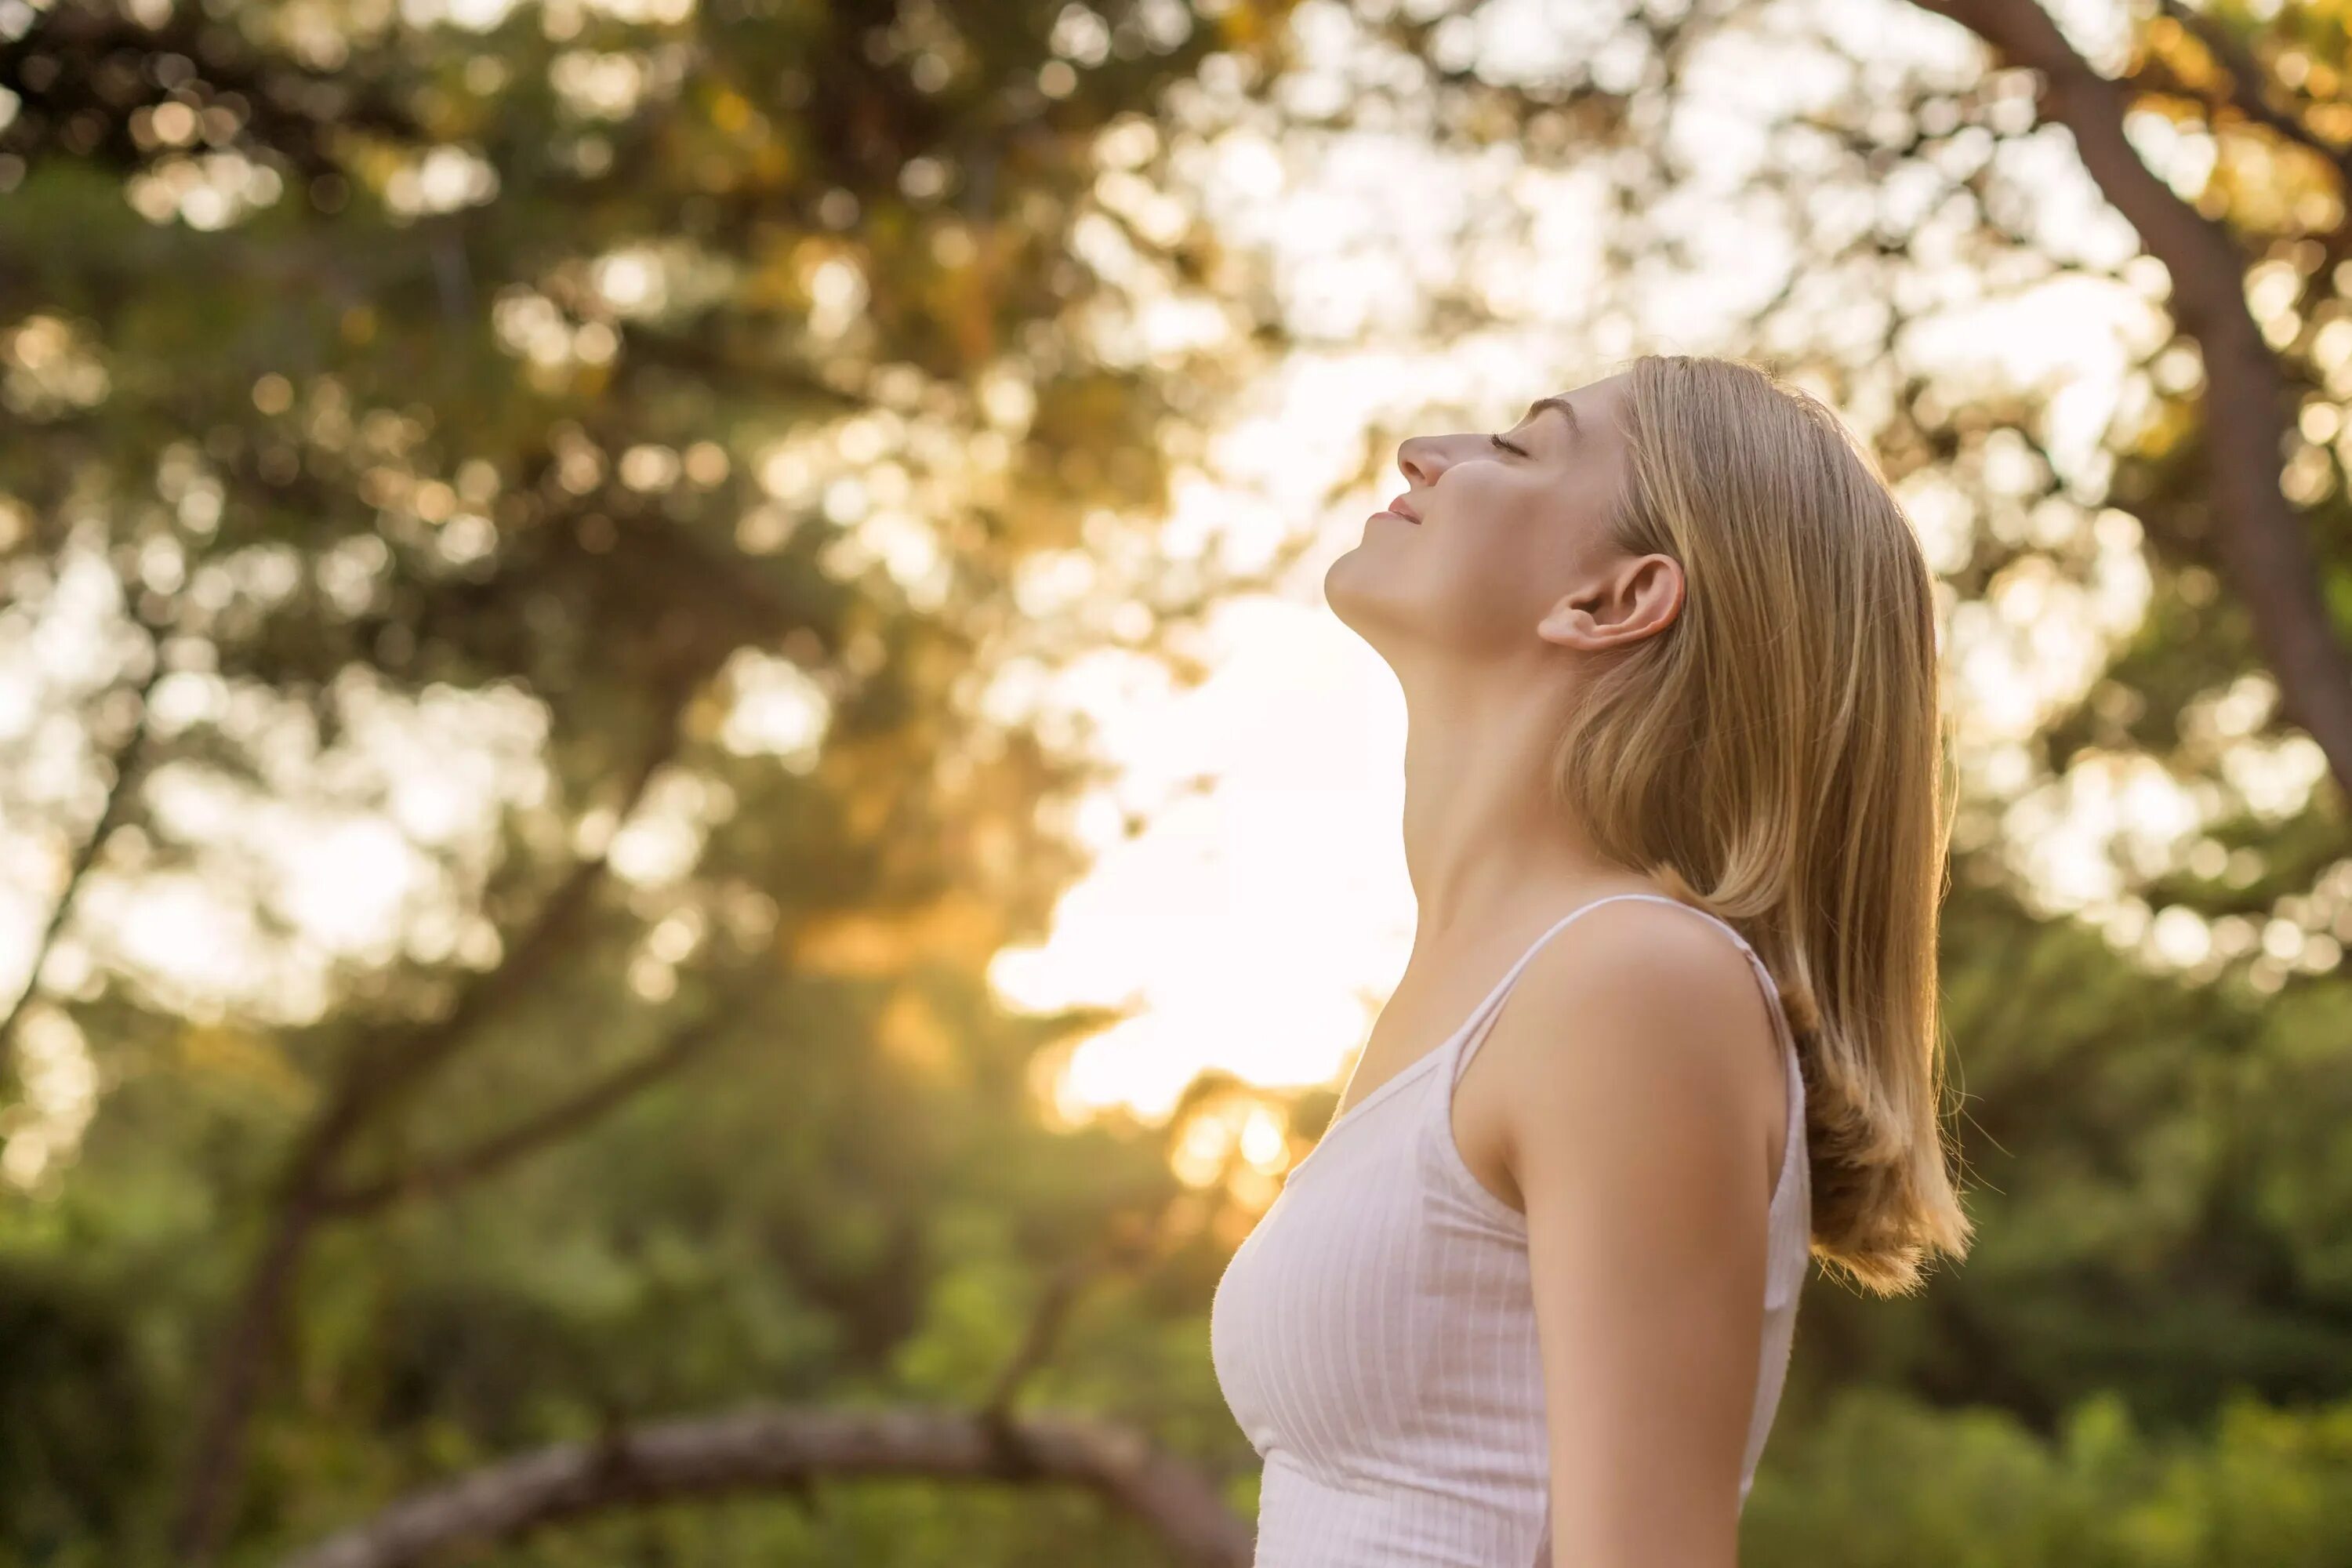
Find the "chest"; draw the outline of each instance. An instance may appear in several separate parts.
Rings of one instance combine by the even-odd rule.
[[[1442,1085],[1428,1085],[1430,1104],[1421,1121],[1439,1117],[1449,1127],[1458,1162],[1489,1194],[1498,1195],[1504,1205],[1517,1212],[1523,1206],[1504,1154],[1507,1105],[1500,1074],[1484,1070],[1475,1058],[1461,1067],[1448,1103]],[[1327,1135],[1346,1124],[1361,1106],[1386,1094],[1389,1086],[1451,1068],[1459,1037],[1449,1037],[1433,1050],[1427,1045],[1434,1031],[1413,1022],[1394,999],[1382,1013],[1361,1054]]]
[[[1211,1343],[1218,1380],[1236,1419],[1262,1455],[1278,1447],[1299,1459],[1318,1456],[1336,1465],[1371,1458],[1357,1449],[1443,1432],[1450,1422],[1491,1418],[1497,1399],[1516,1411],[1540,1394],[1524,1234],[1490,1194],[1473,1193],[1467,1170],[1447,1163],[1440,1079],[1423,1070],[1341,1115],[1229,1261],[1212,1303]]]

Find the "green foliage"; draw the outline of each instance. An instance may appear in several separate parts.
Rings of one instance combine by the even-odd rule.
[[[1823,1421],[1777,1443],[1744,1512],[1742,1563],[1759,1568],[1833,1563],[1844,1568],[2315,1568],[2340,1563],[2352,1531],[2352,1401],[2293,1411],[2242,1395],[2227,1401],[2209,1434],[2161,1436],[2140,1429],[2120,1394],[2097,1395],[2070,1411],[2056,1436],[2043,1440],[1999,1410],[1938,1412],[1889,1391],[1862,1390],[1843,1395]]]

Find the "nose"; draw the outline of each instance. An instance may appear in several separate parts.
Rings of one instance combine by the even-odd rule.
[[[1428,437],[1412,437],[1402,442],[1399,449],[1398,467],[1414,487],[1424,488],[1434,484],[1446,465],[1442,443],[1438,438]]]

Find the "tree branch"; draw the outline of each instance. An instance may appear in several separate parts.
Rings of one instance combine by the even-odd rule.
[[[1011,1407],[1022,1384],[1048,1359],[1078,1293],[1103,1269],[1101,1259],[1087,1258],[1062,1265],[1049,1280],[1014,1352],[1000,1370],[979,1410],[982,1420],[1001,1422],[1008,1420]]]
[[[679,1025],[661,1046],[511,1127],[457,1152],[435,1158],[415,1168],[377,1180],[333,1188],[321,1196],[326,1215],[337,1218],[362,1216],[409,1198],[441,1194],[487,1175],[581,1129],[678,1069],[709,1048],[722,1033],[722,1020],[714,1014]]]
[[[2245,258],[2227,232],[2184,202],[2140,158],[2123,131],[2126,101],[2124,88],[2092,70],[2035,0],[1915,0],[1915,4],[1969,28],[2006,59],[2042,73],[2042,115],[2071,131],[2088,173],[2172,277],[2174,320],[2201,348],[2208,379],[2203,403],[2215,493],[2213,543],[2234,590],[2247,607],[2254,637],[2282,689],[2282,707],[2320,746],[2341,789],[2352,794],[2352,656],[2336,636],[2322,591],[2320,570],[2295,510],[2283,496],[2279,483],[2290,437],[2292,389],[2245,304]]]
[[[798,1409],[784,1407],[670,1421],[591,1443],[563,1443],[494,1465],[396,1501],[369,1521],[294,1554],[281,1568],[404,1568],[449,1546],[511,1541],[546,1523],[726,1492],[806,1488],[814,1481],[898,1477],[969,1481],[1034,1479],[1088,1487],[1153,1528],[1181,1561],[1205,1568],[1245,1568],[1253,1552],[1254,1529],[1224,1506],[1211,1478],[1128,1426],[1076,1415],[1031,1415],[1010,1421],[1019,1449],[1009,1454],[995,1426],[974,1414],[941,1409]]]
[[[33,945],[22,986],[0,1020],[0,1077],[5,1077],[13,1053],[16,1028],[26,1008],[37,994],[40,973],[73,908],[81,887],[108,838],[119,825],[135,791],[135,776],[150,737],[152,692],[164,671],[160,646],[155,648],[148,674],[136,688],[138,711],[130,732],[110,760],[112,777],[102,808],[76,852],[50,915]]]
[[[436,1020],[376,1032],[355,1047],[327,1104],[297,1143],[284,1169],[266,1239],[227,1321],[199,1405],[190,1460],[174,1520],[173,1545],[181,1561],[205,1563],[218,1550],[242,1468],[248,1418],[278,1343],[299,1264],[316,1227],[335,1216],[329,1199],[340,1163],[355,1138],[474,1039],[478,1025],[532,987],[574,934],[609,869],[609,847],[577,863],[496,969],[473,979],[449,1010]],[[625,779],[619,819],[625,823],[679,742],[679,720],[697,681],[680,670],[667,682],[648,743]]]
[[[531,990],[576,935],[609,871],[609,847],[577,862],[501,963],[472,979],[446,1015],[422,1026],[402,1026],[374,1033],[361,1048],[348,1082],[347,1096],[368,1101],[371,1116],[446,1062],[473,1039],[478,1025]],[[678,739],[677,720],[695,682],[676,679],[663,697],[653,737],[625,780],[615,828],[632,815],[661,766],[674,754]]]
[[[2242,42],[2215,17],[2191,10],[2182,0],[2158,0],[2159,11],[2196,37],[2224,68],[2231,79],[2230,104],[2247,119],[2317,154],[2334,168],[2347,195],[2352,195],[2352,150],[2337,147],[2322,139],[2299,115],[2278,109],[2270,102],[2263,89],[2271,77]]]

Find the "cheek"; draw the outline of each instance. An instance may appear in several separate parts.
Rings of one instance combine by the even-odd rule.
[[[1525,597],[1549,574],[1547,531],[1538,508],[1542,498],[1530,494],[1528,487],[1499,475],[1458,498],[1460,503],[1450,507],[1434,537],[1427,541],[1445,563],[1444,576],[1459,587],[1476,590],[1490,607]]]
[[[1415,580],[1406,586],[1418,610],[1415,618],[1436,640],[1462,649],[1507,647],[1523,641],[1541,616],[1549,598],[1545,587],[1553,576],[1528,529],[1490,512],[1465,521],[1457,518],[1444,532],[1416,542],[1423,545]]]
[[[1441,577],[1451,597],[1490,616],[1532,601],[1542,575],[1523,535],[1491,528],[1470,529],[1447,541]]]

